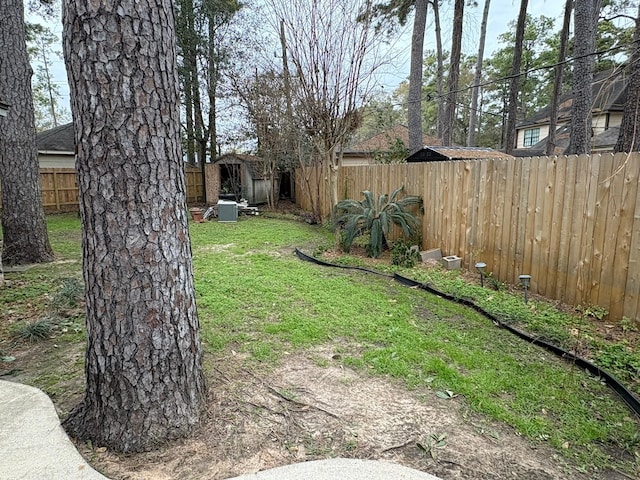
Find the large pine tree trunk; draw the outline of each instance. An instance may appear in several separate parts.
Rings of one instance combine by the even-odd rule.
[[[408,117],[409,149],[410,153],[414,153],[423,147],[422,122],[422,81],[423,59],[423,49],[427,11],[427,0],[415,0],[415,15],[412,36],[408,104]]]
[[[520,80],[520,72],[524,37],[526,25],[526,12],[528,4],[528,0],[521,0],[520,9],[517,23],[516,34],[516,40],[512,68],[512,76],[510,80],[508,108],[505,138],[505,152],[511,154],[516,145],[517,103],[518,99]]]
[[[199,420],[204,405],[205,391],[199,330],[194,293],[179,127],[179,102],[176,70],[174,21],[171,0],[123,0],[115,4],[77,0],[66,0],[64,19],[64,50],[70,85],[76,138],[83,240],[83,266],[87,306],[86,393],[83,401],[64,423],[72,435],[121,452],[142,451],[190,433]]]
[[[34,113],[31,86],[32,73],[27,54],[25,32],[23,0],[1,0],[0,5],[0,100],[10,105],[8,115],[0,119],[0,178],[2,190],[2,217],[3,239],[2,262],[6,265],[14,265],[47,262],[53,260],[53,253],[49,243],[41,194]]]
[[[459,78],[461,51],[462,31],[465,0],[455,0],[452,36],[452,42],[448,83],[448,88],[445,107],[445,119],[443,123],[443,128],[442,141],[443,145],[453,145],[453,134],[456,118],[456,113],[457,91]]]
[[[615,152],[623,152],[640,151],[640,5],[635,23],[634,44],[634,48],[628,68],[628,72],[629,81],[627,93],[627,100],[620,129],[618,141],[614,149]]]
[[[589,153],[591,149],[592,125],[592,99],[593,67],[595,60],[593,54],[595,47],[596,23],[594,19],[596,15],[596,9],[599,4],[598,0],[581,0],[575,2],[574,15],[575,34],[574,39],[574,56],[573,77],[574,83],[570,139],[568,153],[577,155]]]

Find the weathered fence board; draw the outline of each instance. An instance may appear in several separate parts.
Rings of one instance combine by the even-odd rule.
[[[424,203],[422,226],[423,248],[440,248],[444,254],[454,254],[462,257],[465,268],[472,268],[477,261],[486,261],[488,270],[502,281],[517,283],[519,274],[532,274],[532,291],[575,305],[597,304],[609,310],[611,319],[640,317],[640,154],[630,154],[504,159],[345,167],[341,169],[339,198],[361,199],[361,190],[372,190],[377,196],[404,185],[407,194],[423,196]],[[328,188],[321,172],[314,172],[311,184],[318,188],[318,211],[326,217],[330,212]],[[296,202],[303,208],[311,210],[312,200],[299,172]]]
[[[79,207],[78,200],[79,196],[75,169],[61,168],[40,168],[39,172],[40,174],[42,201],[45,212],[52,213],[78,211]],[[197,168],[187,167],[185,170],[185,179],[187,194],[187,204],[199,203],[203,201],[202,176],[201,171]]]

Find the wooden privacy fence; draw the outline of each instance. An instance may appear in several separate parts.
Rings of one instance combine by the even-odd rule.
[[[75,211],[79,210],[78,197],[78,188],[75,169],[61,168],[40,168],[41,191],[42,195],[43,205],[46,212],[51,213]],[[203,202],[203,195],[202,174],[199,168],[195,167],[187,167],[185,170],[185,178],[187,197],[187,203],[191,204]]]
[[[640,317],[640,153],[575,156],[456,161],[348,167],[342,168],[339,176],[340,198],[362,199],[361,190],[371,190],[377,195],[404,185],[407,194],[423,196],[425,213],[422,219],[423,249],[441,248],[444,255],[460,255],[466,268],[482,260],[497,279],[517,285],[519,274],[531,274],[533,292],[574,305],[600,305],[609,311],[611,320]],[[297,202],[302,208],[311,209],[305,176],[297,171]],[[320,176],[321,196],[320,209],[326,216],[330,210],[325,176]],[[307,177],[311,184],[317,181],[318,171]]]

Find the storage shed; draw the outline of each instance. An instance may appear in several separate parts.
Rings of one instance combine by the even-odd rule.
[[[256,156],[231,153],[220,156],[212,163],[206,165],[206,178],[207,198],[209,202],[215,202],[219,199],[233,200],[238,201],[243,198],[247,200],[250,205],[266,204],[271,187],[269,179],[265,171],[263,159]]]

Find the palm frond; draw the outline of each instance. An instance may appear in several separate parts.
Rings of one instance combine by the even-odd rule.
[[[371,191],[367,190],[362,192],[364,198],[360,202],[351,199],[343,200],[336,205],[335,213],[334,228],[340,231],[341,237],[341,244],[344,250],[348,252],[356,238],[361,235],[369,234],[368,255],[378,258],[386,244],[388,236],[394,224],[399,226],[405,237],[415,236],[419,230],[419,223],[417,217],[410,210],[417,206],[422,206],[422,198],[417,196],[398,197],[404,190],[404,186],[394,190],[391,195],[383,194],[376,197]]]

